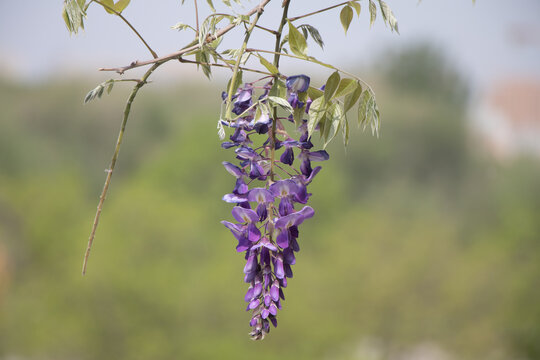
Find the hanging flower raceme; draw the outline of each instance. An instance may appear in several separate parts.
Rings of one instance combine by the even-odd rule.
[[[312,145],[304,119],[293,134],[288,134],[281,122],[284,118],[271,119],[267,99],[272,83],[268,83],[262,88],[265,92],[254,101],[255,86],[246,83],[233,97],[232,112],[239,117],[230,122],[223,121],[222,125],[229,126],[234,130],[228,141],[221,143],[224,149],[235,148],[236,164],[223,162],[224,167],[236,180],[232,192],[223,196],[223,200],[234,205],[232,213],[235,222],[222,221],[238,241],[237,252],[245,252],[244,280],[249,286],[244,298],[247,304],[247,311],[253,312],[250,322],[252,339],[261,340],[270,330],[270,325],[277,326],[277,313],[282,307],[282,302],[285,298],[283,290],[287,285],[287,278],[293,277],[292,266],[296,263],[295,252],[299,251],[299,226],[314,215],[314,210],[306,204],[311,194],[307,192],[307,187],[322,167],[311,168],[311,162],[326,160],[330,157],[325,150],[311,151]],[[310,80],[306,75],[288,77],[286,83],[288,101],[293,108],[302,108],[307,105],[298,99],[305,99]]]

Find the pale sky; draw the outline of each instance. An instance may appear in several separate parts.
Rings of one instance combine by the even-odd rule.
[[[320,29],[326,44],[324,53],[316,49],[316,44],[310,47],[316,57],[346,69],[353,69],[359,65],[371,64],[387,49],[398,49],[419,41],[429,41],[444,50],[476,87],[485,88],[498,79],[516,76],[540,78],[540,0],[477,0],[474,6],[470,0],[423,0],[419,5],[418,0],[387,0],[398,20],[401,36],[390,32],[380,17],[370,30],[366,1],[363,0],[360,19],[355,18],[346,37],[339,22],[339,10],[305,19]],[[149,54],[120,19],[106,13],[95,4],[90,7],[84,33],[70,37],[60,16],[62,0],[0,0],[0,67],[9,77],[26,81],[42,81],[61,76],[66,72],[94,76],[98,67],[125,65],[134,60],[149,59]],[[190,0],[182,8],[179,0],[133,0],[124,13],[160,56],[175,51],[190,40],[189,36],[170,29],[177,21],[194,24],[193,13]],[[339,2],[316,0],[292,0],[290,16],[306,13]],[[281,0],[273,0],[261,18],[261,23],[270,26],[279,22]],[[242,32],[232,33],[223,48],[240,47]],[[267,47],[271,37],[264,35],[251,39],[251,46]],[[304,69],[302,64],[286,62],[293,70]],[[205,1],[199,1],[202,14],[207,11]],[[245,8],[250,8],[258,2],[253,1]],[[186,66],[177,63],[170,66]]]

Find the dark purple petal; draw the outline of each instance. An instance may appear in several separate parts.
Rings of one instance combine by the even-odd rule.
[[[290,246],[292,250],[296,252],[300,251],[300,248],[296,239],[297,238],[291,237],[290,240]]]
[[[295,263],[295,256],[293,251],[291,248],[287,248],[283,250],[283,255],[284,263],[292,265],[296,264]]]
[[[288,278],[292,278],[293,277],[293,273],[290,265],[286,263],[284,263],[285,276]]]
[[[237,252],[242,252],[248,249],[249,249],[252,244],[246,237],[241,237],[243,238],[238,239],[238,244],[236,248]]]
[[[259,218],[259,217],[255,211],[238,206],[235,206],[232,210],[232,214],[235,219],[239,222],[257,222]]]
[[[308,155],[309,160],[314,161],[324,161],[329,159],[329,154],[324,150],[320,150],[318,151],[310,152]]]
[[[287,248],[289,245],[289,232],[286,230],[282,230],[278,235],[276,238],[276,241],[277,245],[283,249]]]
[[[280,161],[285,164],[292,165],[294,160],[294,153],[292,148],[287,146],[285,150],[280,157]]]
[[[242,129],[241,128],[237,128],[233,134],[230,137],[231,140],[236,143],[242,143],[246,141],[247,140],[247,136],[246,132]]]
[[[278,210],[281,217],[292,213],[293,211],[294,213],[294,209],[292,204],[288,197],[283,197],[280,201]]]
[[[276,221],[275,226],[276,228],[283,229],[288,228],[293,225],[300,225],[305,219],[310,218],[314,215],[314,211],[310,206],[306,206],[301,210],[299,211],[280,218]]]
[[[289,91],[294,92],[303,92],[307,90],[309,86],[310,82],[310,78],[308,76],[304,75],[295,75],[297,76],[292,76],[287,78],[286,82],[286,86]]]
[[[296,194],[295,192],[295,196],[294,199],[298,202],[304,204],[306,204],[308,200],[310,194],[307,193],[307,190],[306,186],[300,183],[299,185],[298,183],[298,190]]]
[[[258,204],[256,211],[259,216],[259,221],[264,221],[267,217],[267,209],[266,204],[260,203],[262,204]]]
[[[256,277],[257,273],[256,271],[252,271],[254,272],[247,273],[244,278],[244,282],[249,283],[251,283],[254,279]]]
[[[311,164],[310,160],[308,158],[304,158],[301,163],[300,167],[301,173],[307,177],[309,177],[310,176],[312,171]]]
[[[271,322],[276,329],[277,326],[277,318],[276,320],[275,316],[269,316],[269,318]]]
[[[250,321],[249,325],[253,327],[254,326],[256,325],[259,319],[257,316],[255,317],[253,317]]]
[[[287,100],[293,108],[297,108],[302,107],[298,105],[301,103],[298,98],[298,96],[296,92],[291,92]]]
[[[229,162],[224,161],[222,163],[226,170],[232,175],[238,178],[240,178],[244,175],[245,175],[241,169],[235,165]]]
[[[249,192],[248,196],[248,200],[256,202],[255,201],[260,204],[263,203],[270,203],[274,202],[274,197],[272,193],[268,190],[264,188],[254,188]]]

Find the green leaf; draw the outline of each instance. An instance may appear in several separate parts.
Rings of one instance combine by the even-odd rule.
[[[196,31],[193,27],[187,24],[185,24],[180,22],[176,24],[172,26],[171,25],[171,29],[177,30],[180,31],[187,29],[191,29],[195,31]]]
[[[232,78],[230,79],[229,80],[227,86],[227,91],[229,91],[234,95],[241,84],[242,84],[243,80],[242,78],[243,76],[242,70],[239,70],[236,77],[235,82],[232,89],[230,87]]]
[[[105,90],[106,87],[107,89],[107,94],[109,94],[110,93],[112,89],[114,84],[114,80],[110,79],[100,84],[95,88],[88,92],[84,99],[84,103],[87,103],[97,98],[101,98]]]
[[[209,61],[209,56],[208,52],[203,49],[200,49],[195,53],[196,61],[202,64],[198,64],[202,69],[205,76],[209,79],[211,78],[211,67],[212,66],[208,65]]]
[[[307,125],[308,132],[308,136],[311,136],[319,122],[325,117],[326,111],[326,103],[323,96],[321,96],[313,101],[310,107],[309,115],[309,119]]]
[[[119,13],[120,13],[129,5],[130,1],[131,0],[118,0],[114,5],[114,9]]]
[[[288,111],[292,114],[293,113],[293,109],[289,102],[283,98],[275,96],[268,96],[268,99],[272,104],[281,106],[283,108]]]
[[[324,147],[326,147],[332,140],[336,135],[341,127],[341,124],[344,118],[344,113],[342,107],[338,103],[334,103],[328,108],[328,113],[331,117],[327,119],[327,123],[325,125],[325,132],[324,136],[325,140]]]
[[[345,114],[347,112],[355,105],[359,98],[362,92],[362,87],[360,83],[356,81],[356,87],[354,91],[352,93],[345,96],[344,105],[344,110]]]
[[[306,40],[300,31],[288,20],[289,26],[289,40],[290,48],[293,53],[298,56],[303,57],[307,56],[307,44]]]
[[[372,0],[369,0],[369,4],[370,20],[370,26],[372,26],[376,19],[377,13],[377,8],[375,4]]]
[[[326,83],[324,93],[324,97],[326,102],[329,102],[337,88],[340,82],[340,76],[337,70],[335,72],[331,74]]]
[[[209,6],[212,11],[212,12],[216,12],[216,10],[213,4],[212,0],[207,0],[207,2]]]
[[[262,56],[260,55],[258,55],[260,63],[271,73],[275,75],[275,74],[279,74],[279,71],[277,67],[276,67]]]
[[[84,25],[83,18],[87,16],[84,10],[84,1],[68,0],[64,0],[62,12],[62,16],[64,20],[66,26],[70,34],[77,34],[80,28],[84,30]]]
[[[101,0],[102,5],[106,12],[110,14],[114,14],[114,1],[112,0]]]
[[[287,92],[285,83],[278,79],[274,82],[269,94],[271,96],[284,98],[285,97]]]
[[[349,141],[349,127],[348,120],[345,113],[342,129],[343,141],[343,142],[345,146],[347,146]]]
[[[307,91],[309,97],[313,100],[314,100],[324,95],[324,92],[318,89],[311,86],[310,86]]]
[[[305,31],[307,30],[307,31],[311,36],[318,46],[319,45],[323,50],[324,48],[324,43],[320,34],[318,30],[314,27],[308,24],[305,24],[300,26],[306,35]]]
[[[363,127],[363,131],[369,124],[373,134],[378,136],[380,127],[380,116],[378,108],[376,102],[375,97],[371,90],[365,90],[362,94],[358,111],[358,125]]]
[[[353,18],[353,9],[349,6],[345,6],[342,10],[340,14],[340,20],[346,34],[348,29]]]
[[[388,4],[385,2],[381,0],[379,0],[379,3],[381,10],[382,15],[384,20],[386,24],[390,26],[391,31],[396,31],[399,35],[399,32],[397,20]]]
[[[361,6],[358,2],[354,1],[350,1],[348,4],[348,5],[353,7],[356,11],[357,12],[357,16],[359,16],[361,12]]]
[[[357,87],[358,86],[356,81],[352,79],[344,78],[343,80],[342,78],[337,89],[334,95],[334,98],[336,98],[344,96],[349,94],[353,92]]]

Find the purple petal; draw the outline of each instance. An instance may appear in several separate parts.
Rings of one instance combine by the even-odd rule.
[[[251,244],[252,245],[247,238],[243,237],[244,238],[238,239],[238,244],[236,248],[237,252],[242,252],[250,248]]]
[[[248,230],[248,240],[252,242],[257,242],[260,238],[261,237],[261,233],[254,223],[249,223],[247,228]]]
[[[249,147],[245,146],[242,146],[235,150],[235,152],[238,158],[246,160],[250,160],[257,159],[260,157],[254,150]]]
[[[298,189],[298,188],[295,182],[291,180],[281,180],[276,182],[269,187],[269,190],[277,197],[282,197],[287,196],[292,193],[296,193]]]
[[[295,75],[297,76],[292,76],[287,78],[286,82],[286,86],[289,91],[294,92],[303,92],[307,90],[309,86],[310,82],[310,78],[308,76],[304,75]]]
[[[293,277],[293,273],[290,265],[286,263],[284,263],[285,274],[287,278],[291,278]]]
[[[234,194],[242,195],[247,193],[249,189],[245,182],[244,182],[243,178],[238,178],[237,180],[234,188],[233,191]]]
[[[313,169],[311,173],[308,177],[305,182],[307,184],[309,184],[322,168],[321,166],[317,166],[317,167]]]
[[[307,189],[305,185],[301,184],[298,184],[298,190],[295,194],[295,197],[294,197],[297,202],[304,204],[306,204],[309,198],[309,194],[307,193]]]
[[[279,215],[281,216],[285,216],[290,214],[294,212],[294,210],[293,206],[290,201],[287,197],[283,197],[285,198],[282,198],[279,204],[279,209],[278,207]]]
[[[270,295],[273,301],[277,301],[279,298],[279,284],[277,280],[275,280],[272,285],[270,289]]]
[[[294,265],[295,263],[295,256],[293,250],[290,248],[286,248],[283,252],[284,263],[291,265]]]
[[[259,280],[258,282],[255,282],[254,290],[253,293],[253,297],[258,297],[262,292],[262,284]]]
[[[256,325],[258,321],[258,317],[253,317],[250,321],[249,325],[253,327],[254,326]]]
[[[250,209],[246,209],[244,208],[239,206],[235,206],[232,210],[232,214],[235,219],[240,222],[257,222],[259,218],[259,217],[256,212]]]
[[[245,297],[245,301],[247,302],[250,302],[253,298],[254,289],[251,285],[246,293]]]
[[[269,318],[272,323],[274,327],[277,327],[277,320],[274,316],[270,316]]]
[[[329,154],[324,150],[318,150],[320,151],[310,152],[308,155],[309,160],[314,161],[324,161],[329,159]]]
[[[275,304],[273,303],[272,303],[269,308],[269,313],[275,316],[277,315],[277,308]]]
[[[266,319],[268,317],[270,313],[268,309],[264,309],[261,311],[261,315],[262,319]]]
[[[289,232],[286,230],[282,230],[278,235],[276,239],[276,241],[277,245],[283,249],[288,248],[289,244]]]
[[[269,307],[272,301],[270,295],[268,294],[267,293],[264,297],[264,305],[267,307]]]
[[[254,300],[250,302],[248,308],[251,310],[259,306],[260,302],[260,300],[258,299],[254,299]]]
[[[248,200],[256,202],[255,201],[260,204],[263,203],[269,203],[274,202],[274,197],[272,193],[268,190],[264,188],[254,188],[249,192],[248,196]]]
[[[232,175],[238,178],[241,178],[244,174],[242,170],[240,168],[233,164],[229,162],[224,161],[222,163],[226,170]]]
[[[283,153],[280,158],[280,161],[285,164],[292,165],[294,160],[294,153],[292,148],[288,147],[286,147],[284,152]]]
[[[309,177],[310,176],[312,171],[311,164],[310,160],[306,158],[301,162],[300,167],[301,173],[307,177]]]
[[[282,255],[280,254],[275,258],[274,265],[274,270],[275,276],[279,279],[283,279],[285,276],[284,268],[283,264]]]
[[[256,211],[259,216],[259,221],[264,221],[267,217],[268,213],[267,212],[267,208],[266,204],[262,203],[258,205]]]
[[[255,253],[254,255],[250,255],[247,261],[243,271],[246,274],[253,272],[256,268],[258,264],[257,260],[257,256]]]

